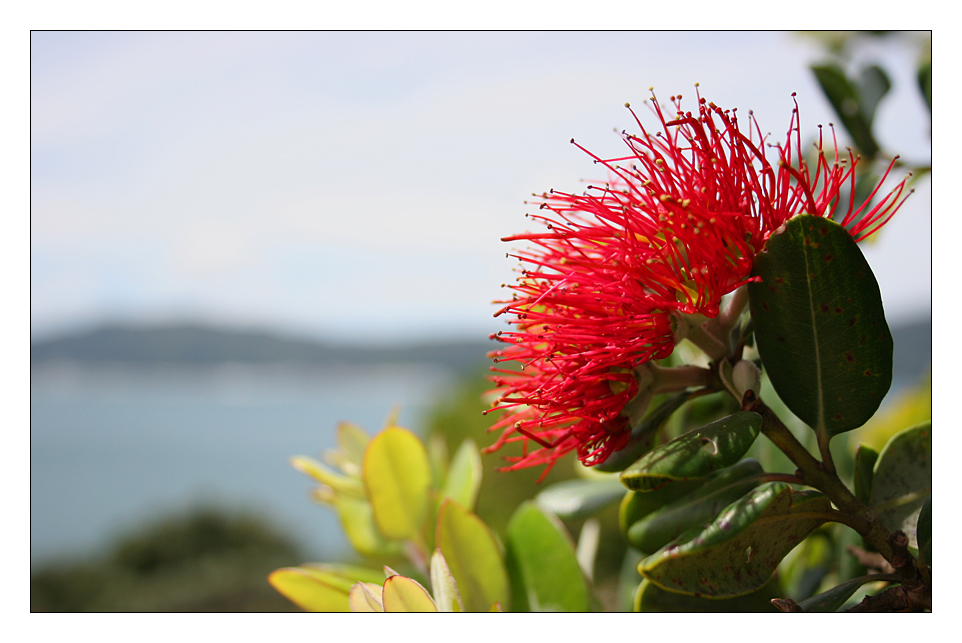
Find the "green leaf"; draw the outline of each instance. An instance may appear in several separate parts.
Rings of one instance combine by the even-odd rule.
[[[932,73],[931,60],[929,59],[920,64],[917,73],[917,83],[924,100],[930,112],[932,108]]]
[[[759,484],[756,475],[762,473],[761,465],[755,460],[748,459],[719,472],[690,494],[636,521],[628,527],[626,534],[629,544],[644,552],[655,552],[690,528],[708,523],[720,512]]]
[[[707,479],[695,479],[693,480],[671,482],[655,490],[642,492],[630,491],[624,497],[619,508],[619,523],[622,533],[626,534],[629,527],[653,512],[691,493],[705,483]]]
[[[932,529],[931,506],[931,496],[929,496],[923,504],[917,522],[917,540],[920,560],[931,567],[931,551]]]
[[[712,599],[692,596],[666,591],[645,579],[638,585],[633,598],[633,609],[637,612],[672,613],[705,613],[714,612],[730,614],[739,613],[771,613],[775,611],[771,604],[771,599],[784,595],[779,586],[778,578],[776,577],[758,591],[747,595],[726,599]]]
[[[809,598],[798,603],[799,607],[805,612],[834,612],[843,606],[860,587],[866,583],[875,581],[871,576],[863,576],[848,581],[815,596]]]
[[[860,111],[869,128],[871,128],[878,104],[891,88],[891,83],[884,69],[876,65],[870,65],[861,70],[859,78],[858,89],[861,100],[859,105]]]
[[[506,535],[506,558],[512,591],[512,601],[515,611],[587,612],[590,606],[590,593],[583,573],[578,563],[572,543],[564,528],[557,519],[543,512],[533,502],[527,501],[520,505],[513,515],[508,525]]]
[[[464,605],[457,587],[456,581],[451,573],[442,553],[439,549],[435,549],[432,555],[430,565],[431,582],[435,600],[440,612],[464,612]]]
[[[739,412],[680,436],[651,451],[625,470],[620,477],[623,484],[630,489],[641,491],[654,490],[672,481],[704,477],[719,469],[732,465],[742,457],[757,437],[762,423],[761,416],[755,412]]]
[[[457,584],[466,611],[476,612],[489,610],[494,602],[498,602],[506,606],[510,595],[508,581],[501,552],[493,534],[488,527],[480,518],[451,499],[445,499],[442,503],[438,518],[436,542]]]
[[[854,468],[854,485],[856,498],[864,503],[868,503],[870,497],[874,472],[874,468],[878,458],[878,452],[866,444],[859,444],[856,450]]]
[[[717,598],[735,597],[755,591],[768,582],[782,558],[810,533],[825,521],[823,514],[831,509],[830,499],[817,492],[794,492],[787,483],[771,482],[757,488],[732,504],[707,526],[693,528],[639,564],[639,571],[643,576],[664,589],[680,593]]]
[[[874,276],[852,236],[838,224],[818,216],[802,215],[789,220],[783,233],[773,235],[755,261],[753,275],[762,279],[748,286],[757,347],[774,389],[791,411],[818,432],[829,437],[861,426],[874,414],[892,383],[893,340],[884,316],[879,288]]]
[[[382,600],[384,612],[438,612],[437,608],[426,589],[414,580],[400,575],[395,575],[386,580],[383,587]]]
[[[931,495],[932,477],[931,421],[905,430],[893,436],[882,450],[875,467],[872,489],[869,504],[883,525],[891,530],[903,530],[909,538],[911,546],[918,547],[916,529],[919,513],[927,498]]]
[[[605,480],[573,479],[557,483],[548,487],[534,499],[540,508],[564,520],[579,520],[590,516],[619,500],[626,494],[625,488],[617,478]]]
[[[298,567],[277,569],[268,576],[269,583],[281,594],[304,610],[314,612],[349,612],[349,595],[351,583],[343,579],[321,571]]]
[[[374,437],[367,446],[363,459],[362,476],[370,501],[375,521],[381,533],[388,538],[402,540],[414,538],[426,517],[430,506],[429,490],[431,482],[431,472],[427,452],[422,442],[412,433],[399,427],[389,427]]]
[[[811,66],[811,68],[824,93],[829,100],[859,150],[866,156],[871,158],[877,155],[879,148],[872,134],[870,119],[867,119],[863,109],[863,100],[856,85],[850,81],[843,70],[836,64]]]
[[[603,472],[610,472],[621,471],[634,462],[643,454],[651,449],[660,428],[670,416],[688,400],[693,392],[685,391],[676,394],[662,402],[654,409],[650,411],[637,426],[633,427],[628,443],[619,450],[612,453],[604,462],[594,465],[594,469]]]
[[[443,489],[443,495],[453,499],[469,510],[473,510],[477,499],[482,477],[482,468],[480,452],[472,439],[466,439],[461,445],[455,454],[448,472]]]

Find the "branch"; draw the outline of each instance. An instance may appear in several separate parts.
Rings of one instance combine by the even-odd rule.
[[[773,412],[751,391],[747,391],[742,402],[742,410],[758,412],[763,418],[761,432],[786,454],[799,469],[796,473],[808,484],[828,496],[840,511],[854,518],[858,527],[851,525],[869,544],[896,567],[889,539],[892,533],[882,525],[873,511],[854,496],[833,471],[829,471],[806,449]]]

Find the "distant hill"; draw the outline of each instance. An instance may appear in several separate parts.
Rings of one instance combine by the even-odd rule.
[[[435,363],[459,370],[476,367],[486,361],[486,353],[496,346],[494,342],[484,339],[476,341],[448,341],[376,347],[330,345],[309,340],[286,337],[263,331],[241,331],[220,329],[195,325],[178,325],[148,328],[117,326],[108,326],[80,334],[31,343],[31,364],[59,360],[69,360],[88,363],[114,362],[145,365],[156,363],[199,365],[229,362],[256,363],[290,362],[313,365],[334,366],[421,362]]]
[[[474,341],[448,341],[376,347],[331,345],[308,340],[285,337],[264,331],[238,331],[191,325],[178,325],[149,328],[110,326],[80,334],[31,343],[31,362],[35,364],[55,360],[68,360],[90,363],[115,362],[146,365],[156,363],[202,365],[228,362],[257,363],[289,362],[328,366],[366,365],[419,362],[434,363],[458,370],[470,369],[486,363],[486,353],[498,345],[486,339]],[[894,340],[894,368],[896,377],[916,378],[931,366],[932,350],[931,320],[926,320],[892,328]]]

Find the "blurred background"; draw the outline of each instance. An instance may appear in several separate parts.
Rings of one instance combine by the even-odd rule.
[[[33,610],[286,610],[264,578],[274,567],[350,555],[334,513],[309,501],[310,482],[287,465],[291,455],[316,454],[333,445],[336,423],[348,419],[375,433],[398,405],[401,423],[421,434],[443,433],[454,447],[468,433],[485,446],[481,401],[488,334],[504,328],[491,303],[514,276],[500,237],[527,229],[525,198],[550,188],[574,191],[603,176],[569,138],[604,157],[623,153],[619,131],[636,129],[624,102],[631,102],[646,125],[655,123],[645,104],[651,86],[663,103],[680,92],[693,110],[696,81],[702,96],[744,116],[751,109],[772,143],[783,140],[797,93],[803,141],[834,121],[840,140],[882,164],[895,152],[916,172],[915,193],[865,252],[876,274],[897,346],[893,399],[924,378],[931,359],[930,109],[918,87],[919,68],[930,55],[929,33],[645,32],[214,32],[34,32],[31,37],[31,605]],[[872,63],[884,69],[890,85],[871,116],[871,141],[838,124],[847,103],[834,104],[810,66],[831,63],[855,78]],[[497,456],[485,456],[486,483],[513,486],[518,497],[534,494],[532,473],[496,474]],[[482,491],[480,510],[497,527],[497,494]],[[572,475],[561,465],[548,481]]]

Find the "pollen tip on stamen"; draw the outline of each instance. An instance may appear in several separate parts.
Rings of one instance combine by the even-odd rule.
[[[575,139],[573,138],[571,138],[569,142],[572,144],[576,143],[575,142]]]
[[[624,105],[625,107],[630,109],[630,104],[629,102],[625,102]]]

